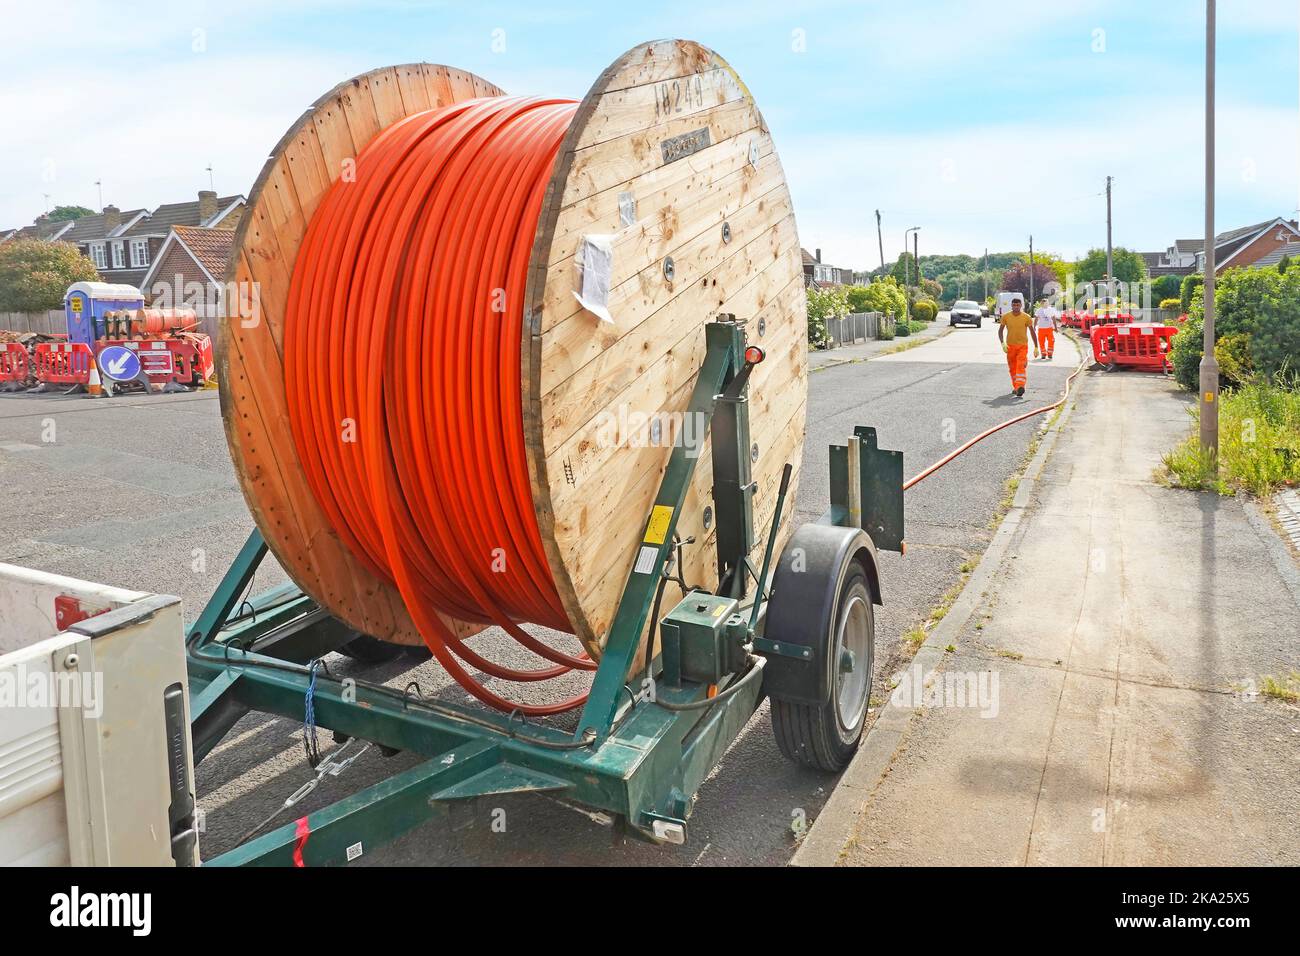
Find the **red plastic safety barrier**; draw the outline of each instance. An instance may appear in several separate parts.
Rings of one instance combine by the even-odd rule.
[[[145,378],[153,385],[164,385],[176,384],[189,387],[200,387],[213,376],[214,368],[213,352],[210,337],[202,333],[181,332],[171,338],[104,339],[96,343],[97,352],[111,346],[120,346],[136,352]]]
[[[26,347],[17,342],[12,342],[0,347],[0,382],[6,390],[12,390],[16,386],[26,385],[29,373],[29,361]]]
[[[94,355],[89,345],[82,343],[40,343],[35,347],[34,354],[36,369],[36,378],[40,383],[77,385],[85,385],[89,383],[91,365],[94,360]]]
[[[1159,325],[1148,323],[1135,323],[1120,325],[1103,325],[1094,328],[1091,333],[1091,342],[1095,361],[1110,370],[1122,366],[1164,371],[1170,368],[1169,354],[1173,337],[1179,331],[1175,326]]]
[[[1099,314],[1089,313],[1082,313],[1078,315],[1079,323],[1076,327],[1089,334],[1095,328],[1100,326],[1126,324],[1132,323],[1134,318],[1133,314],[1123,313],[1112,314],[1106,313]]]

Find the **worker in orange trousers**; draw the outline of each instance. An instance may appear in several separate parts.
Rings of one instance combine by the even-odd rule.
[[[1029,345],[1032,338],[1036,359],[1040,354],[1037,341],[1031,334],[1033,319],[1022,309],[1023,303],[1022,298],[1014,297],[1011,304],[1011,311],[1003,314],[1000,321],[998,335],[1007,359],[1014,396],[1024,396]]]
[[[1038,344],[1043,360],[1050,361],[1054,353],[1054,340],[1058,325],[1058,310],[1050,304],[1042,303],[1035,309],[1034,318]]]

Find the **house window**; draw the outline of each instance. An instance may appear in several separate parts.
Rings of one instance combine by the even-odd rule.
[[[101,270],[107,268],[107,260],[105,244],[101,242],[90,244],[90,250],[91,258],[96,268]]]
[[[112,268],[119,269],[125,268],[125,263],[124,244],[121,242],[114,242],[111,247],[112,251]]]
[[[148,243],[147,239],[132,239],[130,245],[130,252],[131,266],[134,268],[147,267],[149,263],[148,247]]]

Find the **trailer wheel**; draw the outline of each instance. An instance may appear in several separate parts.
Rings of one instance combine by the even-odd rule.
[[[383,641],[357,631],[356,636],[338,648],[340,653],[358,662],[372,664],[386,663],[395,659],[405,652],[404,646]]]
[[[829,699],[819,704],[783,700],[775,697],[771,700],[771,718],[778,746],[786,758],[813,768],[833,772],[841,771],[850,761],[862,735],[874,671],[874,617],[871,594],[865,569],[859,560],[851,559],[836,596],[826,664],[829,668]]]

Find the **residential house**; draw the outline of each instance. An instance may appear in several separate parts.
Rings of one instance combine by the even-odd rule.
[[[220,229],[233,231],[244,209],[245,199],[242,195],[219,197],[212,190],[198,191],[197,200],[162,205],[151,211],[143,208],[124,210],[109,204],[100,212],[66,222],[51,222],[42,214],[32,225],[0,234],[0,242],[9,237],[71,242],[92,261],[105,281],[140,287],[175,225]]]
[[[73,227],[74,222],[70,220],[51,220],[43,213],[30,225],[13,229],[0,230],[0,243],[10,239],[39,239],[47,241],[56,241],[65,236],[68,231]]]
[[[1228,268],[1254,265],[1280,248],[1300,240],[1300,225],[1295,221],[1280,217],[1219,233],[1215,240],[1216,263],[1216,275]],[[1177,241],[1162,253],[1143,253],[1151,278],[1169,274],[1183,276],[1202,271],[1204,267],[1204,241],[1200,239],[1185,239]]]
[[[805,278],[805,286],[815,285],[823,287],[852,284],[854,275],[853,270],[824,264],[821,259],[821,248],[817,249],[815,255],[810,255],[808,251],[801,247],[801,253]]]
[[[224,285],[224,276],[234,243],[234,229],[173,225],[143,279],[140,287],[147,297],[156,301],[166,297],[168,307],[183,306],[195,307],[202,315],[212,314],[214,310],[203,307],[217,305]]]
[[[78,227],[65,238],[77,243],[96,266],[106,281],[142,287],[145,277],[169,236],[172,227],[177,225],[234,230],[246,202],[243,196],[218,197],[212,190],[198,191],[198,200],[161,205],[152,211],[140,210],[122,213],[112,206],[106,207],[101,215],[106,220],[96,223],[93,216],[77,220]]]
[[[1264,268],[1278,265],[1283,257],[1287,257],[1300,268],[1300,241],[1292,241],[1276,247],[1271,251],[1257,259],[1251,264],[1257,268]]]

